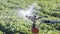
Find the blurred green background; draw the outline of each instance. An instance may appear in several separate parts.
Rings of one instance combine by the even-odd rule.
[[[60,20],[60,0],[0,0],[0,34],[32,34],[31,29],[32,24],[31,23],[29,20],[24,19],[18,15],[18,10],[16,9],[20,9],[18,8],[23,9],[25,9],[23,10],[27,9],[27,8],[28,5],[32,5],[33,1],[34,2],[38,3],[35,5],[35,10],[34,11],[40,16],[46,17],[46,19],[51,20]],[[47,25],[47,23],[42,23],[39,27],[40,31],[39,34],[60,34],[60,23],[51,24]],[[37,22],[38,24],[37,25],[41,22]]]

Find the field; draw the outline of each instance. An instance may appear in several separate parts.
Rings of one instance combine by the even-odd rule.
[[[22,17],[17,13],[19,13],[18,9],[23,9],[24,10],[28,9],[28,5],[32,5],[33,1],[34,2],[38,3],[36,4],[34,10],[32,10],[38,14],[38,15],[43,17],[48,20],[60,20],[60,0],[0,0],[0,34],[32,34],[31,29],[32,24],[31,24],[30,20],[27,19],[27,20]],[[39,24],[42,23],[38,21],[37,21],[36,25],[38,25],[40,24],[40,26],[39,26],[39,30],[40,30],[39,34],[60,34],[60,23],[56,23],[52,24],[49,23],[49,24],[46,23]]]

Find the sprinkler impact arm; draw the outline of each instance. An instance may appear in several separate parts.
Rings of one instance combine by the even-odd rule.
[[[26,14],[26,18],[31,19],[33,18],[31,16],[27,16]]]

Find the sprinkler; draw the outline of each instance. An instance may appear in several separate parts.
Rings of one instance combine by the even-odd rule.
[[[42,17],[38,17],[35,15],[31,16],[27,16],[27,15],[25,16],[33,22],[32,27],[32,33],[36,33],[35,34],[39,33],[39,30],[35,23],[36,23],[37,20],[41,18]]]

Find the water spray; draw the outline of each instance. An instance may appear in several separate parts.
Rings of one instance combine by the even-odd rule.
[[[28,9],[29,10],[25,10],[19,9],[19,14],[25,16],[27,15],[28,16],[32,15],[33,11],[32,10],[34,9],[34,5],[37,3],[33,3]]]

